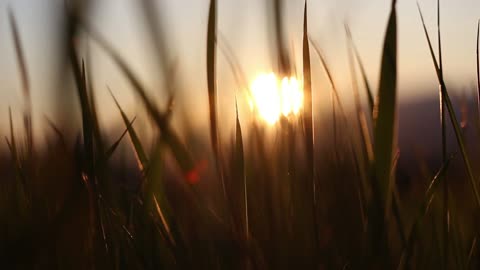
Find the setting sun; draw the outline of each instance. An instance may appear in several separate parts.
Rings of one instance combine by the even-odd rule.
[[[280,81],[273,72],[268,74],[261,74],[251,83],[249,104],[251,109],[261,118],[269,124],[273,124],[277,122],[282,115],[286,117],[298,114],[302,106],[303,100],[303,92],[297,79],[293,77],[285,77]]]

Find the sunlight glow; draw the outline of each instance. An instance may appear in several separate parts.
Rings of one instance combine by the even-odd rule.
[[[280,82],[273,72],[268,74],[261,74],[252,82],[250,99],[248,101],[250,108],[261,118],[269,124],[273,125],[279,120],[282,115],[288,117],[292,115],[296,115],[300,112],[303,102],[303,93],[300,84],[296,78],[292,77],[288,78],[284,77]]]

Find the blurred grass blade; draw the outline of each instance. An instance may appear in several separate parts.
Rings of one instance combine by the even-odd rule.
[[[332,104],[332,113],[333,121],[332,119],[333,133],[333,141],[334,145],[337,145],[338,136],[337,127],[337,110],[336,108],[338,104],[341,118],[342,117],[343,122],[348,125],[348,118],[346,114],[342,103],[338,93],[337,87],[333,78],[332,74],[324,56],[319,47],[312,39],[309,39],[312,45],[315,52],[319,58],[322,66],[324,69],[328,79],[331,89],[330,95]],[[334,153],[338,158],[337,148],[334,148]]]
[[[87,91],[89,100],[91,115],[93,126],[92,125],[93,131],[94,145],[98,155],[101,155],[101,153],[104,153],[104,144],[100,129],[99,121],[98,120],[97,105],[95,93],[93,85],[93,78],[91,64],[90,46],[88,45],[86,55],[87,53],[86,60],[87,58],[86,65],[86,69],[84,72],[84,76],[86,83]]]
[[[356,112],[357,112],[357,119],[358,125],[360,129],[360,135],[362,143],[364,155],[366,156],[369,162],[368,167],[373,161],[373,148],[372,141],[370,135],[368,131],[368,125],[366,119],[365,113],[362,107],[358,87],[357,74],[352,53],[352,46],[347,46],[347,51],[349,63],[351,81]],[[349,30],[346,25],[347,38],[349,34]]]
[[[18,31],[18,27],[13,12],[9,7],[9,19],[15,47],[16,55],[19,66],[20,72],[23,91],[24,96],[26,97],[28,102],[30,102],[30,86],[24,54],[22,48],[19,32]]]
[[[245,169],[245,162],[244,153],[242,132],[240,123],[239,119],[238,110],[237,100],[235,97],[236,119],[236,128],[235,133],[236,131],[235,142],[235,165],[237,180],[243,183],[243,192],[244,202],[243,206],[245,215],[244,216],[244,222],[245,236],[247,240],[249,237],[249,225],[248,202],[248,188]]]
[[[480,20],[478,20],[477,24],[477,28],[476,47],[476,60],[477,78],[477,102],[479,117],[479,122],[480,120]]]
[[[391,202],[393,183],[392,178],[394,155],[396,147],[396,126],[397,122],[396,115],[397,75],[397,27],[395,1],[393,1],[391,12],[387,27],[383,49],[380,79],[377,101],[375,105],[374,114],[375,125],[374,126],[374,149],[376,177],[386,211]]]
[[[115,103],[121,114],[122,119],[127,128],[128,133],[134,149],[140,170],[144,174],[146,169],[148,165],[148,159],[146,154],[135,130],[132,125],[129,125],[130,121],[118,102],[110,88],[108,88],[109,91]]]
[[[116,150],[120,143],[124,137],[128,132],[128,131],[136,120],[136,117],[135,117],[128,123],[127,127],[121,135],[107,150],[104,154],[102,158],[103,158],[103,164],[104,164],[109,160]]]
[[[317,43],[313,40],[309,39],[313,47],[314,51],[319,58],[327,76],[327,78],[332,89],[334,100],[338,105],[340,110],[340,112],[345,121],[346,119],[347,121],[347,116],[339,95],[337,87],[329,66],[325,58],[325,57]]]
[[[226,38],[220,34],[219,37],[220,42],[217,42],[221,51],[225,57],[226,60],[233,72],[236,82],[240,88],[246,87],[248,87],[248,80],[246,75],[242,68],[238,59],[235,55],[233,50],[229,44]],[[248,91],[246,91],[247,96],[248,95]]]
[[[449,215],[448,202],[449,198],[448,183],[446,176],[444,176],[443,183],[443,234],[443,262],[442,262],[446,269],[448,269],[449,231]],[[442,162],[446,162],[448,157],[447,156],[447,137],[446,130],[445,111],[445,107],[444,100],[441,89],[443,87],[439,87],[439,99],[440,119],[442,139]],[[444,76],[443,71],[442,43],[440,27],[441,18],[440,15],[440,0],[437,0],[437,31],[438,43],[439,65],[439,74],[441,75],[442,81]]]
[[[425,23],[423,15],[421,11],[420,6],[417,1],[418,9],[429,48],[431,56],[435,69],[440,86],[442,97],[445,103],[449,116],[452,125],[454,129],[456,139],[460,149],[469,180],[471,186],[474,194],[477,206],[480,207],[480,195],[478,191],[477,185],[477,181],[475,179],[471,165],[471,163],[467,153],[465,145],[465,141],[457,119],[455,111],[447,90],[439,65],[435,56],[431,42]]]
[[[195,167],[194,162],[189,152],[177,136],[171,129],[169,122],[170,108],[165,115],[165,113],[160,113],[156,106],[151,101],[152,99],[148,97],[146,91],[132,71],[130,69],[126,63],[100,35],[89,28],[85,26],[90,34],[108,54],[114,61],[127,78],[133,87],[137,95],[139,95],[141,100],[146,108],[147,111],[161,132],[161,138],[172,151],[175,158],[185,175],[189,174]]]
[[[18,157],[18,153],[17,151],[15,138],[14,131],[13,121],[11,108],[9,106],[9,116],[10,134],[10,140],[12,153],[12,157],[15,163],[19,162]]]
[[[313,123],[313,106],[311,82],[311,77],[310,50],[308,40],[307,12],[307,5],[305,0],[304,15],[304,20],[303,43],[303,72],[304,94],[304,128],[306,139],[306,147],[308,167],[309,173],[312,178],[314,175],[314,159],[313,152],[314,148]]]
[[[207,60],[206,66],[207,70],[207,80],[209,107],[209,116],[211,143],[214,153],[216,160],[216,162],[220,162],[219,157],[219,151],[218,130],[217,123],[216,84],[216,41],[217,21],[216,0],[211,0],[210,3],[208,18],[207,41],[207,50],[206,54]]]
[[[353,49],[354,54],[358,64],[360,68],[360,70],[368,98],[368,102],[371,114],[373,112],[374,106],[374,100],[372,90],[369,83],[364,66],[359,53],[353,40],[351,32],[347,24],[345,27],[349,44]]]
[[[430,205],[433,199],[443,180],[450,163],[454,156],[450,156],[442,166],[433,178],[425,194],[424,200],[420,206],[420,209],[418,215],[414,221],[405,247],[403,252],[405,259],[405,265],[408,269],[414,246],[414,244],[418,237],[419,237],[420,229],[427,214]]]
[[[279,72],[281,76],[290,76],[291,70],[290,62],[285,44],[284,37],[284,28],[282,23],[283,13],[283,4],[284,4],[283,0],[273,0],[273,4],[274,28],[276,44],[278,65],[279,65]]]
[[[32,106],[31,97],[30,82],[29,78],[25,59],[25,55],[22,48],[22,45],[18,28],[13,11],[9,7],[8,12],[10,25],[14,43],[17,60],[19,67],[24,98],[25,102],[24,122],[26,134],[27,144],[27,148],[29,159],[33,153],[33,139],[32,116]]]
[[[60,129],[52,120],[45,116],[45,118],[48,124],[57,136],[60,143],[64,150],[68,149],[67,148],[67,145],[66,140],[64,135]]]
[[[167,71],[168,69],[168,39],[164,36],[165,30],[163,27],[161,15],[165,15],[157,12],[163,10],[161,5],[162,1],[150,0],[141,0],[143,1],[138,1],[144,16],[142,16],[146,23],[155,49],[155,53],[159,61],[157,61],[160,66],[162,72],[164,84],[162,90],[167,91],[166,93],[171,97],[176,86],[177,82],[174,77],[168,76],[169,75]]]
[[[314,245],[316,250],[318,245],[319,237],[318,233],[317,216],[316,187],[315,161],[314,152],[314,137],[313,114],[313,105],[312,92],[310,52],[308,34],[308,18],[307,1],[305,1],[304,8],[303,37],[303,72],[304,94],[304,104],[303,108],[304,112],[303,117],[304,122],[305,142],[307,169],[307,185],[310,190],[311,209],[312,213]]]

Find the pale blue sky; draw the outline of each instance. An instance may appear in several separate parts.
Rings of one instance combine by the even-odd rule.
[[[0,121],[4,123],[7,118],[7,106],[11,105],[20,114],[21,95],[16,63],[7,16],[7,5],[11,6],[16,15],[25,51],[33,90],[34,107],[37,112],[50,113],[54,73],[50,66],[57,52],[55,34],[61,22],[55,15],[63,10],[63,0],[0,0],[0,83],[2,90],[0,101]],[[344,97],[348,101],[350,78],[347,67],[346,48],[343,27],[344,21],[348,21],[373,85],[377,84],[382,42],[391,1],[381,0],[309,0],[309,34],[323,49]],[[187,95],[182,95],[187,105],[197,108],[206,105],[205,44],[208,0],[162,0],[162,13],[170,44],[171,60],[178,59],[178,76]],[[161,80],[153,59],[143,23],[139,17],[142,13],[134,0],[102,0],[88,19],[126,59],[148,88],[154,88]],[[219,30],[229,41],[250,79],[260,72],[267,72],[271,69],[264,0],[219,0]],[[442,0],[442,22],[445,70],[447,83],[461,88],[471,86],[475,78],[475,45],[476,23],[480,15],[480,0]],[[435,75],[418,14],[415,0],[398,0],[399,58],[399,87],[401,100],[430,95],[436,96]],[[92,44],[93,69],[104,122],[110,122],[118,116],[106,91],[107,83],[117,94],[120,101],[130,113],[138,113],[134,96],[128,84],[108,58]],[[301,56],[301,44],[303,5],[304,1],[287,0],[285,22],[288,37],[293,43],[297,58]],[[223,57],[219,52],[218,69],[220,101],[225,116],[233,113],[233,79]],[[430,32],[434,34],[436,19],[436,0],[420,0]],[[314,79],[317,100],[327,100],[329,96],[325,89],[325,77],[316,75]],[[322,74],[316,56],[312,53],[313,73]],[[206,121],[206,114],[199,109],[196,114],[199,124]],[[233,118],[229,117],[226,123],[231,123]],[[299,58],[296,66],[302,66]],[[418,92],[431,89],[431,92]]]

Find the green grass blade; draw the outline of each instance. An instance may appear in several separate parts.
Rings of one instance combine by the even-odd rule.
[[[465,141],[459,125],[458,119],[454,110],[453,105],[450,98],[438,63],[434,53],[432,45],[430,39],[418,1],[417,5],[430,52],[437,76],[440,86],[442,97],[445,103],[450,120],[454,129],[456,140],[461,152],[464,164],[465,165],[470,184],[472,188],[475,198],[477,206],[480,207],[480,194],[478,190],[476,181],[472,169],[470,160],[467,153],[464,141]]]

